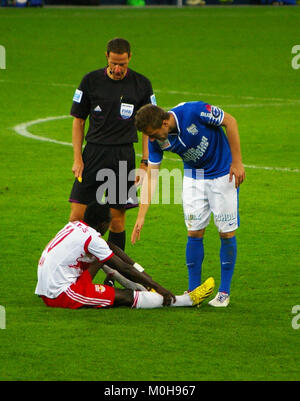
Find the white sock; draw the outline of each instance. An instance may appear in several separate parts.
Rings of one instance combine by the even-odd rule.
[[[145,309],[158,308],[163,306],[163,298],[160,294],[152,292],[140,291],[134,291],[134,302],[131,308],[138,308]],[[175,307],[192,306],[192,301],[188,294],[185,294],[180,296],[176,296],[176,300],[174,304],[173,302],[170,306]]]
[[[144,291],[134,291],[134,302],[132,306],[132,308],[140,308],[145,309],[158,308],[163,306],[163,298],[160,294],[152,292]]]
[[[188,306],[192,306],[192,302],[193,303],[188,293],[187,294],[179,295],[181,296],[176,296],[176,302],[171,305],[172,306],[177,307],[177,306],[181,307]]]

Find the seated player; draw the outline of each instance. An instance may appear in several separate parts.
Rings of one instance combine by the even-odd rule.
[[[214,278],[209,278],[200,286],[189,293],[180,296],[176,296],[156,282],[136,263],[118,247],[108,243],[100,236],[105,234],[109,226],[111,217],[108,204],[102,205],[95,202],[87,206],[83,221],[70,222],[48,243],[41,256],[38,266],[38,281],[35,293],[41,297],[47,306],[77,309],[83,307],[91,307],[95,308],[125,306],[136,308],[156,308],[164,306],[199,306],[212,292],[214,288]],[[121,289],[99,284],[93,284],[93,278],[104,263],[127,278],[148,288],[152,288],[156,292]]]

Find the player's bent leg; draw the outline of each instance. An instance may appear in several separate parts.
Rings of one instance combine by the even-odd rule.
[[[105,265],[101,266],[102,270],[108,275],[109,279],[114,280],[121,284],[124,288],[132,290],[148,291],[145,287],[138,283],[132,281],[128,279],[121,274],[116,270],[115,270],[104,264]]]
[[[115,289],[115,297],[114,306],[127,306],[138,309],[150,309],[163,307],[163,298],[160,294],[152,292],[143,291],[139,291],[123,290]]]
[[[92,284],[92,277],[88,269],[80,275],[76,281],[72,284],[56,298],[52,299],[42,296],[43,299],[47,306],[74,309],[85,307],[101,308],[105,307],[109,307],[113,305],[115,296],[115,289],[99,284]]]
[[[127,289],[121,289],[115,288],[115,297],[113,307],[121,306],[125,306],[132,307],[134,302],[134,291]]]
[[[115,298],[113,306],[117,307],[118,306],[126,306],[139,309],[139,308],[144,309],[149,309],[158,308],[163,306],[163,298],[160,294],[152,292],[142,291],[134,291],[125,289],[121,289],[115,288]]]
[[[159,308],[163,307],[163,296],[155,292],[135,291],[134,292],[134,302],[132,306],[133,308],[140,309],[150,309]]]
[[[175,301],[169,306],[174,307],[183,307],[200,306],[205,299],[210,296],[214,288],[214,279],[211,277],[200,286],[199,286],[194,290],[188,293],[175,297]],[[134,301],[132,307],[135,308],[148,309],[159,308],[163,307],[163,296],[157,293],[141,291],[134,291]]]
[[[92,263],[91,263],[89,267],[88,266],[88,270],[91,276],[92,280],[94,279],[100,268],[101,269],[103,267],[103,263],[98,263],[100,262],[96,261]]]
[[[87,207],[87,205],[79,203],[73,202],[71,202],[71,211],[69,219],[69,221],[78,221],[83,220],[84,214]]]

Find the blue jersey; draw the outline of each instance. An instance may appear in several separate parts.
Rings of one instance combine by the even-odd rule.
[[[224,116],[224,112],[219,108],[201,101],[183,103],[170,110],[174,117],[176,122],[178,132],[174,133],[170,133],[165,141],[156,140],[152,142],[149,141],[149,162],[153,164],[160,164],[163,158],[163,151],[169,151],[177,154],[183,159],[185,173],[195,178],[202,176],[199,172],[204,170],[204,179],[210,179],[220,177],[229,173],[231,161],[231,152],[227,137],[221,126]]]

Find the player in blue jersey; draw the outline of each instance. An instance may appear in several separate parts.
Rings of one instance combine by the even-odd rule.
[[[188,270],[189,286],[189,292],[201,284],[202,264],[204,257],[203,237],[212,212],[219,232],[221,244],[220,249],[221,277],[219,290],[215,297],[209,304],[218,307],[223,307],[229,305],[231,283],[237,255],[237,246],[235,232],[239,225],[238,202],[239,185],[245,180],[245,172],[242,161],[238,128],[235,118],[218,107],[209,104],[201,101],[182,103],[167,112],[157,106],[151,105],[145,105],[138,112],[135,119],[136,128],[149,137],[149,160],[147,178],[144,182],[141,193],[141,202],[135,226],[132,233],[131,240],[133,245],[139,238],[158,178],[158,174],[164,151],[169,151],[177,154],[182,158],[184,165],[183,194],[183,208],[188,234],[186,249],[186,262]]]

